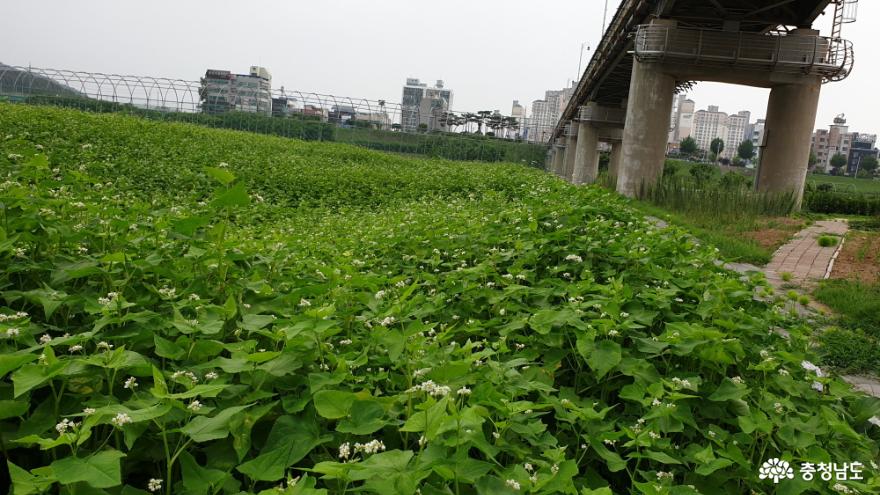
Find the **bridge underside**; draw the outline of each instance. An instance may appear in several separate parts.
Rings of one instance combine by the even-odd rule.
[[[602,135],[602,128],[622,127],[622,142],[613,155],[619,192],[632,196],[659,180],[665,151],[673,94],[699,81],[713,81],[770,88],[771,94],[758,188],[767,191],[787,191],[801,196],[821,83],[844,78],[852,66],[852,45],[842,39],[822,37],[810,27],[834,0],[624,0],[594,55],[558,125],[554,135],[560,157],[554,171],[576,183],[593,181],[594,140],[614,141]],[[594,118],[584,118],[585,107],[620,113],[616,123],[601,122]]]

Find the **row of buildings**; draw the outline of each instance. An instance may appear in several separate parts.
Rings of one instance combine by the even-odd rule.
[[[846,157],[845,174],[855,176],[860,169],[861,161],[867,157],[877,158],[880,153],[876,147],[877,135],[850,131],[845,117],[842,113],[835,118],[832,125],[827,129],[817,129],[812,137],[811,149],[816,158],[815,170],[831,172],[833,168],[832,161],[837,154]]]
[[[382,100],[373,108],[364,108],[353,103],[339,102],[328,97],[326,102],[303,101],[303,97],[286,96],[282,90],[280,94],[272,92],[272,75],[265,67],[251,66],[248,74],[235,74],[230,71],[209,69],[201,80],[199,92],[201,112],[216,114],[234,111],[277,116],[303,115],[331,122],[343,124],[353,121],[366,121],[386,129],[397,123],[398,115],[389,115]],[[443,116],[452,107],[453,91],[445,87],[443,81],[439,79],[432,88],[418,79],[408,78],[403,88],[399,113],[399,125],[404,132],[413,132],[420,130],[438,130]]]
[[[680,95],[674,101],[670,122],[668,145],[669,150],[677,149],[683,139],[690,137],[695,140],[699,149],[704,150],[709,150],[713,140],[720,137],[724,142],[724,148],[718,158],[732,159],[736,156],[739,145],[747,140],[751,140],[756,147],[760,144],[764,121],[751,122],[751,111],[741,111],[735,114],[728,114],[719,110],[719,106],[711,105],[705,110],[696,110],[696,103],[684,95]]]
[[[669,138],[669,149],[676,149],[685,137],[693,137],[699,149],[708,150],[713,139],[720,138],[725,141],[725,148],[719,157],[731,159],[736,155],[738,147],[743,141],[751,140],[756,152],[759,153],[764,140],[765,119],[759,119],[755,122],[750,122],[750,111],[741,111],[736,114],[729,114],[719,111],[718,106],[709,106],[707,110],[695,111],[695,102],[681,94],[675,101],[671,118]],[[844,115],[839,115],[828,129],[817,129],[812,138],[812,151],[815,156],[815,162],[812,166],[813,171],[828,173],[832,171],[832,158],[836,155],[841,155],[846,159],[845,174],[854,175],[858,172],[861,160],[869,156],[877,158],[880,153],[876,147],[877,135],[850,131]]]

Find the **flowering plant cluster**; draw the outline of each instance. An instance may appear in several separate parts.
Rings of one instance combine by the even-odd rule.
[[[579,188],[517,165],[485,165],[399,158],[333,144],[317,144],[54,109],[0,104],[0,203],[4,207],[0,235],[0,426],[13,493],[313,494],[372,493],[688,494],[765,493],[773,489],[757,470],[769,456],[796,465],[845,459],[864,463],[863,480],[839,482],[840,487],[789,485],[789,494],[822,489],[876,494],[880,406],[819,367],[811,349],[812,328],[754,295],[765,283],[759,277],[745,281],[717,266],[716,253],[677,228],[659,228],[637,215],[622,199],[596,188]]]

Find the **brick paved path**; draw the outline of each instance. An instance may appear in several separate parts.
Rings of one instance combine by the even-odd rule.
[[[767,279],[775,286],[782,286],[782,273],[791,273],[790,283],[801,286],[809,286],[824,279],[831,263],[840,246],[840,241],[836,246],[826,247],[819,246],[818,239],[823,234],[836,234],[842,237],[848,230],[847,222],[837,221],[819,221],[810,227],[801,231],[788,243],[778,249],[774,254],[771,262],[767,265],[766,270]]]

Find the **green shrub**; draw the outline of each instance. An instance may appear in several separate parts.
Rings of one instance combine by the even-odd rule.
[[[834,236],[825,235],[818,237],[818,244],[822,247],[830,247],[838,245],[838,238]]]
[[[811,212],[820,213],[844,214],[853,215],[863,215],[867,216],[880,215],[880,195],[874,194],[824,192],[816,191],[818,192],[806,193],[804,197],[804,207]]]

